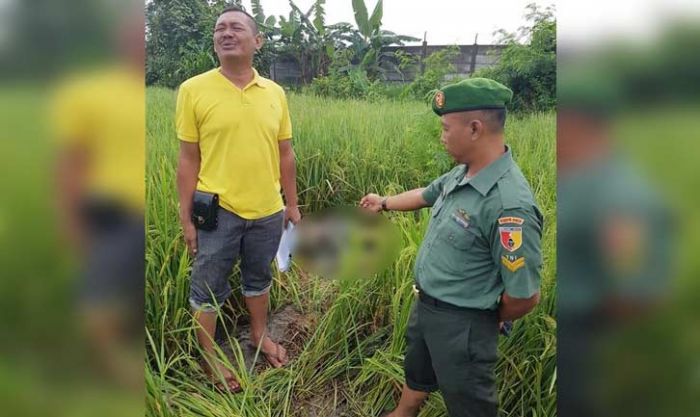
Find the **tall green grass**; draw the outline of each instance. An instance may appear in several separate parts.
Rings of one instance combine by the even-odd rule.
[[[403,380],[402,361],[405,348],[404,336],[413,295],[411,291],[413,263],[428,222],[427,213],[391,213],[391,219],[400,229],[403,243],[399,257],[389,269],[370,280],[330,281],[309,277],[295,270],[288,274],[277,273],[271,295],[273,311],[291,303],[309,319],[301,351],[285,369],[249,370],[236,359],[235,320],[227,322],[234,332],[229,336],[234,354],[230,364],[245,384],[245,392],[235,395],[220,394],[210,388],[197,366],[198,351],[188,306],[190,264],[178,224],[175,172],[178,146],[173,123],[175,92],[153,88],[147,92],[147,284],[146,295],[147,362],[147,416],[328,416],[332,415],[373,416],[396,403]],[[348,100],[331,100],[302,95],[290,95],[289,102],[293,122],[300,202],[306,213],[333,206],[354,204],[367,192],[394,193],[428,184],[452,166],[439,141],[439,122],[424,104],[413,102],[372,103]],[[544,242],[543,300],[534,313],[517,321],[511,337],[501,339],[497,371],[502,412],[506,416],[555,416],[556,349],[554,309],[555,303],[555,118],[553,114],[535,114],[508,121],[506,134],[515,157],[531,185],[546,218]],[[444,403],[439,395],[432,395],[420,416],[445,416]],[[234,316],[243,312],[237,305]]]

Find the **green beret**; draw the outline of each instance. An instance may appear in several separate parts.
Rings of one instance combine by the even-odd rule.
[[[577,67],[567,66],[564,71],[560,71],[557,80],[557,105],[558,109],[573,111],[586,114],[590,116],[606,118],[611,116],[619,110],[623,103],[623,97],[620,79],[614,72],[606,68],[597,68],[589,64]]]
[[[500,109],[505,108],[506,104],[511,100],[513,94],[511,90],[499,82],[485,78],[470,78],[465,80],[446,86],[437,91],[433,99],[432,104],[433,111],[439,116],[449,113],[485,109]]]

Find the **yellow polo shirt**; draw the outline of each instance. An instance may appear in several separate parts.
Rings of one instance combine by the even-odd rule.
[[[54,136],[59,147],[79,147],[88,152],[87,192],[91,195],[102,197],[133,210],[143,211],[145,206],[145,87],[143,75],[123,66],[117,65],[113,67],[77,75],[66,81],[55,92],[50,115]]]
[[[254,72],[254,79],[241,91],[216,68],[187,80],[179,88],[176,111],[176,132],[180,140],[199,144],[201,159],[197,190],[219,194],[220,206],[246,219],[257,219],[276,213],[284,207],[280,192],[280,164],[279,141],[291,139],[292,135],[290,116],[284,91],[280,86]]]

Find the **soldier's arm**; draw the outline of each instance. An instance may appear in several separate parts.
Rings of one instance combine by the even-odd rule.
[[[382,203],[384,202],[386,210],[407,211],[411,211],[420,209],[429,206],[423,197],[423,192],[426,188],[418,188],[393,196],[382,196],[372,193],[365,195],[360,201],[360,206],[365,209],[375,212],[383,211]]]
[[[371,211],[378,212],[382,210],[382,201],[387,210],[406,211],[411,211],[433,206],[439,195],[442,191],[443,185],[449,173],[447,173],[438,178],[426,187],[422,188],[418,188],[393,196],[382,196],[375,194],[368,194],[360,200],[360,206]]]
[[[542,225],[542,217],[536,207],[505,209],[493,223],[491,234],[493,259],[498,268],[505,290],[501,297],[499,308],[499,320],[504,321],[515,320],[525,315],[534,309],[540,300],[540,278],[542,262],[541,247]]]
[[[428,206],[428,204],[423,197],[424,188],[418,188],[393,196],[386,197],[386,206],[387,210],[406,211],[411,211],[420,209]]]
[[[526,298],[516,298],[509,296],[506,292],[502,295],[499,307],[499,321],[511,321],[524,316],[534,309],[539,302],[540,298],[540,293],[538,290],[532,297]]]

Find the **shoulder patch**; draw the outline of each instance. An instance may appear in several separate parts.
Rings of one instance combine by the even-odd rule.
[[[501,246],[510,252],[514,252],[522,246],[523,238],[523,232],[522,227],[498,227]]]
[[[512,216],[508,216],[506,217],[502,217],[498,219],[498,223],[502,225],[505,224],[516,224],[521,225],[524,223],[524,219],[517,217]]]

